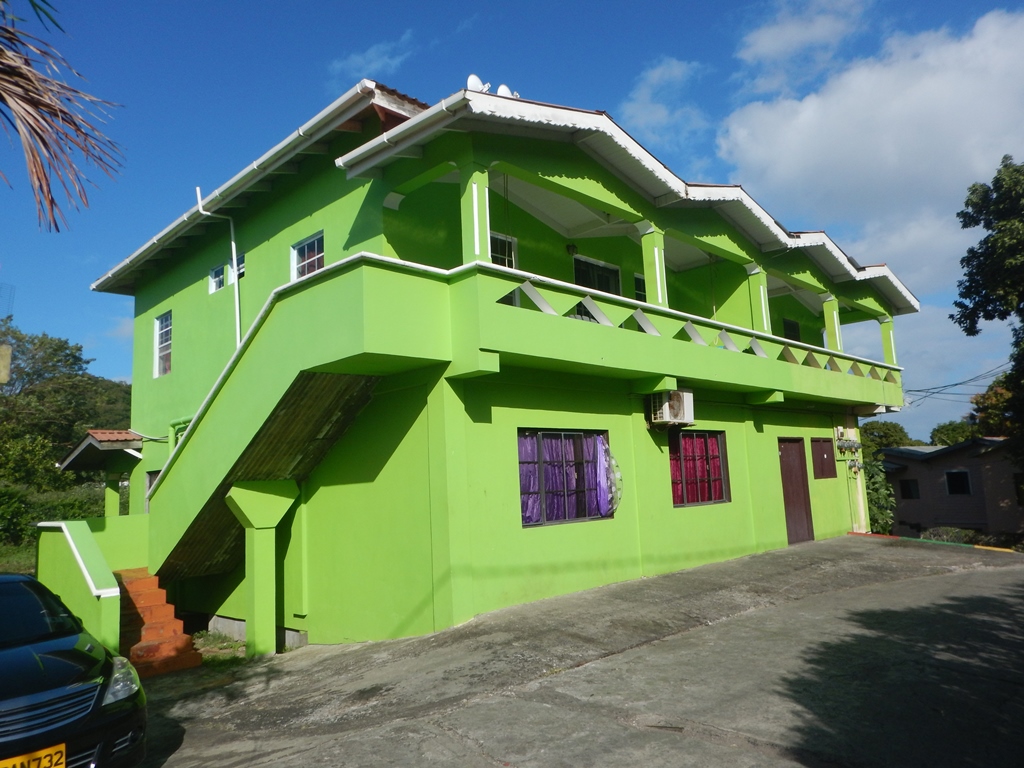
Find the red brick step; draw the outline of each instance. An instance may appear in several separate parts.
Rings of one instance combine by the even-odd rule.
[[[194,648],[190,635],[184,634],[182,622],[174,617],[174,606],[166,602],[166,591],[159,588],[158,577],[149,574],[147,569],[131,569],[115,572],[121,591],[121,623],[120,652],[130,659],[142,678],[198,666],[203,658]]]

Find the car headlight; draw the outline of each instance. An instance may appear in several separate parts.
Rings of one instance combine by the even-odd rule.
[[[116,655],[113,659],[113,669],[103,701],[103,706],[119,701],[136,693],[141,687],[138,676],[135,669],[126,658]]]

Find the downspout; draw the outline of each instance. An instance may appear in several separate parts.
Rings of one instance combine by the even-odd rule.
[[[196,193],[199,213],[205,216],[227,219],[230,227],[231,257],[231,273],[233,277],[233,287],[235,315],[235,330],[236,350],[240,345],[241,341],[240,328],[240,307],[239,280],[240,276],[238,272],[236,239],[233,218],[229,216],[206,211],[203,206],[200,187],[196,186]]]

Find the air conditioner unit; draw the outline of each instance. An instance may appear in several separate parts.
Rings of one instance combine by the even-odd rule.
[[[689,390],[675,390],[675,391],[656,393],[648,397],[650,424],[690,424],[694,423],[693,398],[693,392]]]

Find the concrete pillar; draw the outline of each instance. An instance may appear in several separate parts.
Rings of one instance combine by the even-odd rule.
[[[663,231],[646,221],[642,221],[637,224],[641,237],[644,273],[646,287],[647,303],[665,307],[669,307],[665,271],[665,236]]]
[[[767,275],[760,266],[752,262],[744,265],[747,275],[747,283],[751,312],[752,329],[766,333],[771,331],[767,284]]]
[[[894,366],[898,365],[897,360],[893,328],[893,319],[889,316],[883,316],[878,318],[881,333],[883,353],[883,359],[885,363]]]
[[[840,321],[839,318],[839,304],[837,299],[829,293],[819,295],[823,302],[823,313],[825,325],[825,345],[828,349],[839,352],[843,351]]]
[[[291,507],[300,492],[293,480],[279,481],[255,481],[234,483],[225,500],[232,512],[245,529],[246,653],[248,657],[276,652],[277,609],[276,576],[276,526]]]
[[[119,516],[120,510],[120,484],[122,473],[118,472],[108,471],[105,475],[104,512],[104,517],[115,517]]]
[[[473,163],[460,167],[460,195],[463,264],[475,261],[490,261],[490,236],[488,174],[486,167]]]

